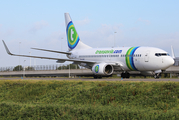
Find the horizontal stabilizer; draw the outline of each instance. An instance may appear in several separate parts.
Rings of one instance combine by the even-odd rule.
[[[52,52],[64,54],[71,55],[71,53],[69,52],[58,51],[52,50],[43,49],[37,48],[30,48],[32,49],[44,51]]]

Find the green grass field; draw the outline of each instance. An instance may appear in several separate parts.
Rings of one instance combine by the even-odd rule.
[[[103,81],[98,82],[90,81],[48,81],[26,80],[15,80],[11,81],[5,80],[0,82],[0,119],[8,120],[17,119],[71,119],[134,119],[179,119],[179,82],[125,82],[115,81],[111,82]]]

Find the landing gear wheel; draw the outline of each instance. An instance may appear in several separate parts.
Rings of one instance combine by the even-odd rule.
[[[94,78],[95,79],[99,79],[97,78],[102,79],[102,76],[95,76],[97,75],[93,76]]]
[[[102,76],[98,76],[99,79],[102,79]]]
[[[126,76],[126,78],[130,78],[130,75],[127,71]]]
[[[124,78],[124,73],[121,73],[121,78]]]
[[[95,80],[96,78],[97,80],[97,76],[93,76]]]
[[[159,78],[156,74],[154,77],[155,79],[159,79]]]
[[[124,78],[130,78],[130,74],[127,72],[123,73],[125,72],[121,73],[121,77]]]
[[[160,75],[161,74],[155,74],[154,77],[155,79],[159,79]]]

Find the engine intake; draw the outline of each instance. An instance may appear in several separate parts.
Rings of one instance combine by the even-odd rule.
[[[111,75],[113,72],[113,66],[109,64],[105,63],[99,63],[101,64],[97,64],[93,65],[92,70],[92,72],[96,75]]]

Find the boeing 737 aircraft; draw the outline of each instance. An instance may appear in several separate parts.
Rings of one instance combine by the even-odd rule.
[[[158,78],[161,72],[166,70],[166,69],[174,64],[174,62],[173,58],[169,56],[169,54],[165,51],[161,49],[152,47],[144,47],[140,46],[132,47],[125,47],[103,48],[93,48],[87,45],[80,41],[80,38],[76,30],[69,14],[65,12],[66,29],[67,41],[69,50],[67,52],[51,50],[35,48],[32,48],[32,49],[45,51],[57,53],[66,54],[69,59],[65,59],[48,57],[33,56],[25,55],[12,54],[7,47],[4,41],[3,42],[4,45],[8,54],[15,56],[30,57],[36,58],[47,59],[57,60],[58,63],[62,63],[66,61],[71,61],[75,64],[91,69],[94,75],[94,78],[100,78],[103,76],[109,76],[113,74],[115,72],[122,72],[121,75],[122,78],[129,78],[130,76],[129,72],[132,71],[140,71],[141,74],[146,75],[152,75],[156,78]]]

